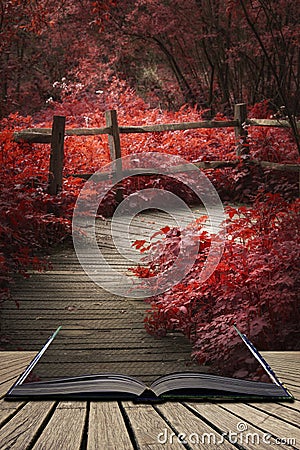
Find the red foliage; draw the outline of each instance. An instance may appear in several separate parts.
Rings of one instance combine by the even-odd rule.
[[[150,298],[151,307],[145,320],[146,329],[151,333],[160,336],[165,335],[167,331],[180,331],[188,337],[193,345],[193,356],[201,363],[214,363],[226,370],[226,365],[234,371],[238,369],[240,360],[236,358],[236,348],[240,349],[240,341],[231,334],[231,325],[235,323],[256,345],[265,349],[281,349],[296,348],[299,344],[299,322],[298,295],[300,286],[299,225],[300,200],[290,204],[277,195],[269,194],[262,197],[258,196],[253,207],[227,208],[228,217],[226,226],[227,236],[224,254],[217,268],[208,280],[201,284],[199,278],[210,244],[211,237],[202,230],[201,222],[196,222],[188,231],[192,237],[199,239],[200,249],[197,260],[189,274],[178,284],[163,294]],[[149,270],[162,277],[165,270],[173,265],[180,243],[180,232],[175,228],[167,233],[166,238],[150,247]]]
[[[102,51],[99,52],[99,33],[107,19],[108,11],[116,3],[112,0],[99,1],[87,0],[66,0],[60,5],[54,0],[42,0],[35,2],[16,0],[5,1],[0,0],[0,60],[1,74],[0,87],[1,117],[13,112],[19,111],[26,114],[38,111],[54,98],[60,99],[60,93],[56,86],[63,79],[67,76],[71,76],[73,82],[78,83],[78,72],[88,73],[92,65],[95,77],[99,78],[99,74],[103,67]]]
[[[91,173],[102,168],[110,160],[107,138],[99,137],[67,137],[65,143],[65,158],[63,191],[55,198],[46,193],[49,160],[48,147],[44,145],[15,144],[12,140],[12,132],[22,128],[51,126],[52,114],[67,114],[67,127],[88,126],[104,126],[104,109],[117,108],[120,125],[196,121],[201,119],[201,111],[190,107],[185,107],[176,112],[163,112],[158,109],[152,109],[124,84],[115,80],[110,90],[103,94],[101,103],[96,95],[82,95],[81,87],[70,85],[66,89],[64,104],[52,102],[46,110],[36,115],[34,119],[12,115],[1,121],[1,159],[0,180],[3,186],[0,196],[0,236],[1,298],[8,296],[10,275],[14,272],[25,273],[28,266],[43,268],[45,261],[36,255],[64,239],[70,232],[70,220],[77,194],[85,181],[69,176],[75,173]],[[293,287],[288,283],[296,283],[294,274],[297,248],[292,226],[296,204],[290,207],[278,197],[272,197],[273,212],[277,210],[279,229],[275,218],[261,225],[263,217],[258,213],[263,210],[266,218],[271,214],[263,209],[264,205],[257,204],[252,215],[246,214],[248,222],[232,222],[232,234],[240,234],[246,241],[242,245],[237,239],[228,243],[222,263],[211,278],[215,283],[198,286],[196,273],[164,296],[158,297],[147,320],[147,328],[159,334],[165,333],[166,329],[179,329],[191,338],[194,344],[195,354],[199,360],[207,356],[205,352],[214,341],[209,341],[200,349],[200,338],[205,330],[208,336],[214,326],[217,331],[235,319],[242,329],[249,314],[253,314],[251,336],[267,343],[272,329],[279,347],[278,328],[280,323],[285,324],[282,346],[286,341],[291,316],[294,306]],[[197,130],[121,136],[122,154],[155,151],[180,155],[189,161],[235,159],[234,133],[232,129],[202,129]],[[243,166],[243,161],[238,169],[223,169],[206,171],[213,183],[224,199],[250,199],[263,184],[271,186],[270,180],[277,181],[279,175],[266,174],[267,180],[255,168]],[[264,130],[260,128],[249,130],[250,150],[257,159],[265,148],[260,143],[262,135],[265,143],[276,150],[276,161],[297,161],[288,132],[284,130]],[[194,201],[191,193],[168,177],[134,177],[123,182],[124,195],[136,190],[151,186],[172,191],[189,202]],[[180,238],[175,231],[167,228],[161,231],[166,234],[165,246],[169,247],[163,258],[159,256],[160,246],[156,247],[159,264],[163,269],[172,263],[168,253],[176,252]],[[199,222],[190,232],[193,237],[194,230],[201,241],[201,251],[197,263],[201,268],[211,238],[202,233]],[[100,215],[111,214],[114,209],[114,192],[110,192],[99,211]],[[274,189],[284,189],[285,197],[291,198],[295,190],[293,177],[286,179],[286,187],[274,182]],[[156,268],[148,267],[140,275],[145,278],[153,276]],[[273,324],[272,308],[282,319]],[[279,293],[286,303],[285,310],[278,299]],[[137,241],[136,245],[144,250],[143,244]],[[256,287],[258,276],[261,280],[260,285]],[[257,221],[257,227],[252,222],[252,217]],[[250,229],[254,239],[249,239]],[[290,268],[292,275],[287,278]],[[220,350],[216,343],[216,352]],[[264,264],[264,257],[269,260]]]
[[[105,125],[103,112],[108,109],[117,109],[120,125],[139,125],[155,123],[189,122],[201,120],[204,112],[184,105],[179,111],[166,112],[156,108],[152,108],[134,93],[124,82],[114,79],[109,88],[99,96],[94,94],[87,94],[82,86],[64,81],[64,103],[51,103],[48,109],[35,116],[39,126],[50,126],[52,114],[67,115],[67,127],[101,127]],[[150,151],[179,155],[190,162],[210,160],[231,160],[236,158],[234,130],[230,128],[221,129],[202,129],[159,133],[127,134],[121,135],[122,155]],[[297,174],[271,171],[246,164],[242,159],[238,168],[227,168],[215,170],[207,170],[206,173],[216,188],[223,200],[248,202],[253,200],[260,187],[271,192],[280,192],[287,198],[293,198],[298,193]],[[93,172],[110,162],[109,151],[106,138],[99,137],[68,137],[65,142],[65,174]],[[248,129],[250,155],[258,159],[280,162],[299,162],[296,148],[289,130],[274,128],[252,127]],[[267,107],[267,101],[254,107],[254,112],[249,111],[250,118],[255,114],[269,116],[270,112]],[[170,185],[166,179],[155,181],[157,187],[171,188],[174,192],[175,187]],[[133,179],[127,182],[126,189],[134,189],[139,183]],[[148,178],[139,182],[144,185],[152,180]],[[215,120],[225,120],[226,118],[219,114]]]
[[[174,0],[170,2],[159,2],[155,0],[131,0],[117,2],[112,0],[65,0],[59,6],[55,0],[41,0],[37,2],[15,0],[5,1],[0,1],[0,63],[1,69],[0,90],[1,114],[5,116],[11,112],[34,113],[54,99],[62,101],[64,80],[83,85],[89,93],[106,91],[113,80],[113,76],[126,81],[153,105],[170,109],[176,109],[185,103],[205,108],[213,116],[215,111],[231,111],[234,103],[245,101],[251,104],[266,98],[271,98],[275,110],[287,105],[292,115],[299,115],[299,98],[297,92],[299,84],[299,58],[297,44],[299,40],[299,9],[296,2],[281,0],[274,4],[269,1],[246,2],[229,0],[222,2],[201,2],[193,0]],[[249,24],[249,20],[254,23],[259,39],[255,35]],[[247,4],[245,13],[240,5]]]
[[[67,197],[65,192],[56,197],[52,197],[46,193],[48,174],[47,157],[45,159],[44,146],[33,146],[26,144],[18,144],[13,142],[11,129],[17,130],[31,124],[31,118],[22,118],[17,115],[13,115],[1,122],[5,129],[0,135],[1,151],[1,157],[0,181],[2,188],[0,192],[0,302],[9,296],[9,284],[12,273],[20,273],[26,276],[26,268],[30,267],[41,270],[45,268],[47,264],[45,259],[37,255],[54,244],[62,241],[70,231],[70,214],[73,210],[68,208],[71,201],[74,188],[70,189]]]

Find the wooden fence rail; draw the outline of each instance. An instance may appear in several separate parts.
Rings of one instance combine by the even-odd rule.
[[[38,128],[28,129],[14,133],[14,140],[17,142],[40,143],[51,144],[48,191],[51,195],[55,195],[61,190],[63,177],[64,139],[65,136],[85,136],[108,135],[108,140],[110,151],[111,160],[116,162],[116,170],[118,174],[123,173],[122,169],[120,135],[121,134],[160,132],[207,128],[224,128],[232,127],[235,131],[237,156],[247,154],[249,150],[247,143],[247,126],[261,126],[286,128],[290,128],[289,121],[283,120],[247,119],[247,105],[244,103],[234,105],[234,120],[222,121],[208,121],[162,124],[157,124],[138,126],[118,126],[117,114],[115,110],[105,112],[106,126],[102,128],[79,128],[65,129],[65,117],[61,116],[54,116],[52,128]],[[269,169],[273,170],[297,172],[300,174],[300,164],[281,164],[265,161],[261,161],[248,158],[249,163],[256,164]],[[238,165],[241,160],[237,159],[232,161],[207,161],[194,164],[200,168],[207,168],[234,167]],[[74,174],[73,176],[80,177],[85,179],[89,178],[92,174]],[[177,172],[185,170],[183,166],[173,167],[172,172]],[[135,170],[126,170],[126,176],[134,175]],[[145,169],[145,174],[155,173],[155,170]],[[108,175],[102,173],[99,179],[107,179]],[[300,122],[297,122],[297,126],[300,130]],[[117,194],[120,200],[120,194]]]

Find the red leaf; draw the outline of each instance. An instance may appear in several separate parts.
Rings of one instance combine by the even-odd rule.
[[[144,245],[146,242],[146,240],[137,240],[131,245],[134,246],[137,248],[135,249],[141,249]]]

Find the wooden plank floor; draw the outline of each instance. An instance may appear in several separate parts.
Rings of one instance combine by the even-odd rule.
[[[1,310],[1,329],[8,339],[7,350],[39,350],[49,335],[61,324],[62,330],[47,352],[47,361],[42,360],[37,375],[43,378],[86,374],[87,366],[89,373],[97,373],[105,371],[122,373],[138,377],[145,382],[150,382],[159,376],[175,371],[197,369],[190,357],[190,344],[180,333],[169,333],[167,337],[161,340],[149,335],[144,328],[143,321],[148,305],[143,299],[118,296],[104,290],[90,279],[79,263],[73,248],[67,248],[51,256],[52,270],[43,273],[31,272],[29,278],[16,280],[12,295],[20,304],[19,310],[12,301],[6,302]],[[98,242],[105,257],[112,267],[121,274],[128,274],[128,268],[140,264],[141,253],[136,250],[134,256],[137,261],[129,261],[119,252],[125,242],[129,240],[132,244],[136,239],[144,239],[150,243],[150,236],[166,225],[176,225],[175,220],[163,211],[150,210],[135,217],[130,226],[129,235],[125,231],[123,218],[115,225],[119,242],[118,251],[114,245],[111,234],[111,222],[98,220],[96,225]],[[109,280],[112,272],[96,261],[97,269],[105,271],[105,279]],[[193,208],[195,218],[205,214],[204,208]],[[214,216],[208,229],[212,229],[219,217]],[[178,218],[184,221],[185,217],[182,213],[176,212]],[[60,365],[55,364],[58,351],[59,352]]]
[[[141,376],[146,382],[163,373],[179,369],[190,362],[190,346],[180,335],[173,333],[165,339],[157,340],[145,332],[142,322],[147,306],[141,299],[125,298],[108,293],[93,283],[80,266],[72,249],[65,249],[51,256],[53,269],[45,273],[32,272],[27,280],[19,279],[15,284],[13,294],[20,304],[19,310],[13,302],[6,302],[1,312],[1,329],[9,340],[6,351],[0,353],[0,449],[79,450],[118,449],[208,449],[212,448],[233,449],[269,449],[271,445],[285,449],[296,448],[300,450],[299,420],[300,390],[300,352],[270,353],[265,355],[278,374],[285,382],[297,399],[294,403],[261,403],[251,404],[219,403],[168,403],[156,405],[136,404],[129,402],[45,402],[8,402],[3,400],[3,396],[58,324],[63,326],[55,344],[62,364],[56,374],[55,356],[50,347],[47,352],[48,363],[43,367],[49,376],[75,375],[90,372],[129,370],[131,375]],[[146,238],[171,221],[166,214],[151,211],[145,216],[137,217],[132,226],[131,240]],[[115,251],[110,235],[109,223],[97,222],[98,241],[105,250],[107,259],[124,274],[132,264]],[[230,433],[240,432],[237,441],[230,442]],[[186,435],[185,442],[180,439],[181,432]],[[244,443],[248,431],[250,442]],[[199,209],[197,214],[201,216],[205,212]]]
[[[3,400],[3,395],[26,366],[33,356],[35,352],[1,352],[0,387],[0,449],[27,450],[31,449],[48,450],[58,449],[63,450],[83,450],[114,449],[118,450],[149,449],[240,449],[300,449],[300,352],[263,352],[264,356],[297,399],[292,403],[220,403],[198,402],[189,403],[171,402],[157,405],[135,404],[128,402],[61,401],[13,402]]]

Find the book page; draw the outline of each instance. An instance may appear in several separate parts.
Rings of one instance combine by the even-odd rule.
[[[122,158],[123,176],[119,179],[117,163],[110,164],[111,179],[101,182],[103,173],[96,173],[86,182],[77,199],[73,215],[73,243],[50,256],[52,268],[44,273],[32,272],[29,278],[16,285],[14,295],[20,298],[24,320],[9,324],[16,330],[25,322],[25,317],[33,317],[26,324],[25,334],[15,334],[15,343],[29,350],[39,350],[49,335],[61,324],[62,329],[34,369],[30,380],[42,380],[108,373],[118,373],[137,378],[148,385],[161,376],[176,372],[201,372],[252,380],[271,381],[233,328],[234,314],[229,321],[225,303],[221,309],[218,328],[211,327],[208,310],[218,298],[202,299],[202,285],[213,276],[225,249],[224,210],[221,200],[208,179],[194,165],[182,164],[182,159],[176,156],[172,164],[179,168],[175,175],[169,173],[170,158],[155,152]],[[160,171],[165,183],[170,182],[176,192],[155,188],[158,176],[145,180],[144,176],[135,178],[137,185],[131,186],[132,178],[125,176],[126,172],[143,170]],[[116,199],[128,182],[133,192],[117,202],[112,217],[102,217],[102,205]],[[188,185],[189,195],[197,192],[202,202],[190,207],[180,198],[180,189],[183,184]],[[175,298],[179,285],[180,291],[189,292],[192,303],[185,305],[185,295]],[[222,352],[214,356],[214,338],[221,343]],[[189,275],[194,269],[194,279]],[[187,175],[190,170],[194,176]]]
[[[55,289],[45,294],[49,316],[40,312],[38,320],[34,324],[35,328],[42,321],[47,323],[47,329],[32,330],[27,340],[31,348],[41,347],[55,327],[62,324],[62,328],[26,381],[46,381],[51,379],[108,373],[124,374],[135,378],[149,385],[159,377],[177,372],[193,372],[210,373],[223,376],[233,376],[237,378],[270,381],[263,370],[232,327],[224,329],[222,338],[225,343],[235,339],[238,343],[236,352],[229,357],[227,367],[224,367],[223,360],[205,364],[192,357],[192,345],[188,338],[178,331],[170,330],[160,337],[152,335],[146,330],[144,320],[150,307],[148,301],[143,298],[134,298],[135,289],[141,288],[133,285],[132,289],[128,289],[126,297],[109,293],[91,280],[77,260],[74,250],[70,247],[52,255],[53,269],[45,275],[33,274],[29,279],[22,282],[22,286],[29,292],[40,279],[47,276],[55,282]],[[134,267],[134,261],[128,260],[115,250],[111,236],[111,221],[99,219],[96,223],[98,240],[103,254],[107,261],[113,261],[121,274],[134,278],[129,268]],[[174,220],[170,215],[150,210],[136,216],[131,225],[135,240],[138,236],[152,235]],[[66,284],[62,270],[72,268],[72,279]],[[69,283],[72,283],[72,298],[65,296],[66,291],[70,289]],[[117,225],[121,231],[126,218],[122,218]],[[203,214],[203,208],[195,209],[197,215]],[[114,283],[118,286],[118,276],[114,277]],[[144,255],[136,252],[141,261]],[[93,263],[99,270],[99,266],[89,260],[90,267]],[[114,276],[108,272],[107,278]],[[100,270],[107,269],[100,266]]]

